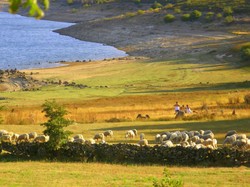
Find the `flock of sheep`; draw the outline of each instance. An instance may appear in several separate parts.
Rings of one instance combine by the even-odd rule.
[[[188,147],[192,147],[196,149],[204,148],[217,149],[217,139],[215,139],[214,133],[210,130],[201,130],[199,131],[184,131],[164,132],[155,135],[155,144],[165,147],[172,147],[177,146]],[[19,143],[22,142],[29,142],[33,141],[34,142],[43,143],[49,141],[49,136],[43,135],[39,135],[35,132],[27,133],[18,135],[18,134],[4,130],[0,130],[0,141],[3,142]],[[223,142],[223,146],[231,147],[232,148],[242,150],[250,150],[250,138],[245,135],[247,134],[237,134],[236,130],[231,130],[226,133],[225,138]],[[102,133],[95,134],[93,138],[89,139],[85,139],[82,134],[78,134],[68,140],[69,142],[85,144],[106,143],[106,137],[113,137],[115,133],[111,130],[107,130]],[[125,134],[125,139],[134,139],[138,135],[138,131],[135,129],[131,129],[133,130],[128,130]],[[140,133],[140,139],[136,145],[141,146],[149,146],[148,140],[145,137],[145,133]]]
[[[35,132],[20,134],[21,135],[11,132],[6,131],[8,130],[0,130],[0,141],[2,142],[19,143],[24,142],[28,142],[32,141],[34,142],[43,143],[49,141],[49,136],[45,135],[39,135]]]

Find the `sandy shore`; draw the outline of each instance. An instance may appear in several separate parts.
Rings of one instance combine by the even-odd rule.
[[[249,24],[237,25],[226,26],[221,23],[214,23],[206,24],[198,22],[187,22],[177,21],[168,24],[164,23],[163,18],[166,12],[158,13],[147,13],[143,15],[139,15],[134,17],[122,16],[128,12],[135,12],[139,9],[149,9],[149,5],[144,5],[139,8],[132,3],[113,3],[106,5],[94,5],[88,8],[82,8],[78,9],[63,3],[56,3],[52,3],[50,10],[46,14],[45,19],[60,21],[73,22],[77,25],[55,31],[61,34],[71,36],[78,39],[88,41],[102,43],[113,46],[128,53],[130,56],[138,56],[149,57],[155,59],[173,59],[182,57],[188,55],[193,54],[197,55],[207,53],[214,50],[218,50],[222,45],[224,49],[227,45],[228,41],[234,41],[242,39],[240,36],[232,34],[230,32],[239,28],[243,30],[249,30]]]

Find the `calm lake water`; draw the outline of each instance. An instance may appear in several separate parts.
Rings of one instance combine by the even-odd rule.
[[[111,46],[106,46],[102,44],[90,42],[81,41],[68,36],[64,36],[52,31],[54,30],[70,26],[72,23],[55,22],[53,21],[37,20],[33,18],[29,18],[18,15],[12,15],[8,13],[0,12],[0,69],[9,69],[14,68],[21,69],[42,68],[59,66],[59,61],[95,60],[99,60],[107,58],[120,57],[126,56],[126,53]]]

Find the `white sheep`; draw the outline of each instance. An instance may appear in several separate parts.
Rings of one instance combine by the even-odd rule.
[[[19,134],[14,133],[11,138],[12,141],[15,142],[16,142],[19,136]]]
[[[72,141],[75,143],[79,143],[81,144],[85,143],[85,140],[81,138],[76,138]]]
[[[1,136],[1,141],[4,142],[11,142],[11,135],[5,134]]]
[[[133,139],[135,136],[135,134],[133,130],[128,130],[125,135],[125,138],[128,138]]]
[[[92,139],[85,140],[85,144],[87,145],[91,145],[96,143],[96,141],[95,140],[91,138]]]
[[[243,139],[247,139],[247,138],[246,134],[237,134],[236,139],[239,140]]]
[[[73,137],[75,139],[84,139],[83,135],[82,134],[78,134]]]
[[[29,140],[33,140],[39,135],[35,132],[31,132],[27,135],[29,135]]]
[[[155,142],[156,144],[160,144],[162,142],[162,138],[160,134],[156,134],[155,137]]]
[[[231,136],[238,133],[234,130],[231,130],[227,132],[225,136],[225,139],[227,136]]]
[[[168,141],[163,141],[161,145],[164,147],[173,147],[174,145],[171,140],[166,140]]]
[[[235,142],[237,137],[237,134],[234,134],[230,136],[227,136],[223,142],[223,146],[230,144],[230,145],[234,144],[232,143]]]
[[[113,137],[113,133],[114,134],[112,130],[108,130],[103,133],[105,137],[109,137],[107,136]]]
[[[138,143],[140,146],[148,146],[148,141],[149,140],[145,139],[145,136],[142,132],[140,135],[140,139]]]
[[[134,131],[135,136],[137,136],[138,132],[136,129],[132,129],[133,133]]]
[[[210,133],[202,135],[199,137],[205,140],[211,138],[209,139],[214,139],[214,135],[211,131]]]
[[[96,135],[92,138],[97,141],[100,139],[100,140],[104,140],[104,134],[102,133],[99,133],[95,134]]]
[[[19,135],[19,136],[16,141],[17,143],[24,142],[28,142],[29,140],[29,134],[26,133],[24,134]]]
[[[44,143],[49,141],[49,136],[47,135],[38,135],[34,140],[34,142],[40,143]]]
[[[195,135],[196,136],[191,137],[190,142],[195,142],[200,139],[199,136]]]

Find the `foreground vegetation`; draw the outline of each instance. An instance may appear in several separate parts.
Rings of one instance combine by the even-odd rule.
[[[81,186],[85,185],[90,187],[99,186],[131,186],[152,186],[154,178],[160,179],[163,178],[163,166],[152,166],[130,165],[117,165],[93,163],[69,163],[47,162],[6,162],[0,164],[1,171],[0,176],[0,183],[4,186],[8,186],[11,184],[17,186],[45,186],[43,185],[58,186],[62,185],[65,186]],[[238,168],[212,168],[168,167],[167,168],[173,178],[180,178],[184,181],[184,186],[193,187],[204,186],[228,186],[247,187],[250,181],[249,176],[250,172],[249,168],[242,167]]]

